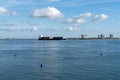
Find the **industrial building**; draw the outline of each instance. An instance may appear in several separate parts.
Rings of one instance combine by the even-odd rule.
[[[88,38],[87,34],[81,34],[81,39],[87,39]]]

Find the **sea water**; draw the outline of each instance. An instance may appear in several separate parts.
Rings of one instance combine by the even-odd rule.
[[[120,80],[120,40],[66,40],[56,41],[58,40],[50,41],[30,40],[0,40],[0,80]],[[99,54],[103,53],[102,54],[102,55]],[[42,63],[42,68],[41,66]]]

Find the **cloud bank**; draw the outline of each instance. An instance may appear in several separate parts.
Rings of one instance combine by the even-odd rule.
[[[35,18],[51,18],[49,19],[62,18],[63,17],[62,13],[57,9],[53,7],[47,7],[49,8],[38,9],[34,9],[32,12],[31,16]]]
[[[105,14],[98,14],[100,15],[95,15],[94,19],[95,21],[100,20],[106,20],[109,16]]]
[[[0,13],[5,13],[9,11],[5,8],[3,7],[2,7],[0,7]]]
[[[90,13],[84,13],[77,16],[75,16],[66,20],[67,23],[76,23],[80,24],[85,22],[87,21],[91,21],[94,20],[92,21],[102,20],[106,20],[109,16],[105,14],[101,14],[95,15],[89,12]]]
[[[76,23],[80,24],[85,22],[87,20],[85,19],[92,16],[92,13],[88,12],[90,13],[84,13],[77,16],[75,16],[71,18],[67,19],[67,21],[65,22],[70,23]]]
[[[94,14],[90,12],[86,13],[84,13],[77,16],[71,17],[73,18],[68,18],[66,21],[67,24],[71,24],[75,26],[71,26],[67,29],[70,31],[74,31],[72,30],[76,31],[77,30],[77,26],[78,27],[82,24],[87,24],[92,22],[93,24],[93,22],[106,20],[109,16],[106,14]]]
[[[16,16],[17,13],[14,11],[13,12],[8,10],[7,8],[1,6],[0,9],[0,14],[6,14],[6,13],[12,16]]]

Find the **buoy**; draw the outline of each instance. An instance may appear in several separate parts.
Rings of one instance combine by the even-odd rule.
[[[40,65],[41,69],[43,66],[41,63]]]
[[[15,54],[14,56],[16,57],[18,55]]]
[[[101,56],[104,54],[100,53],[100,57]]]

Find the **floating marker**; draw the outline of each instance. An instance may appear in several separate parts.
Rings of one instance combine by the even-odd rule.
[[[101,56],[104,54],[100,53],[100,57]]]
[[[16,57],[18,55],[15,54],[14,56]]]
[[[41,69],[43,66],[41,63],[40,65]]]

